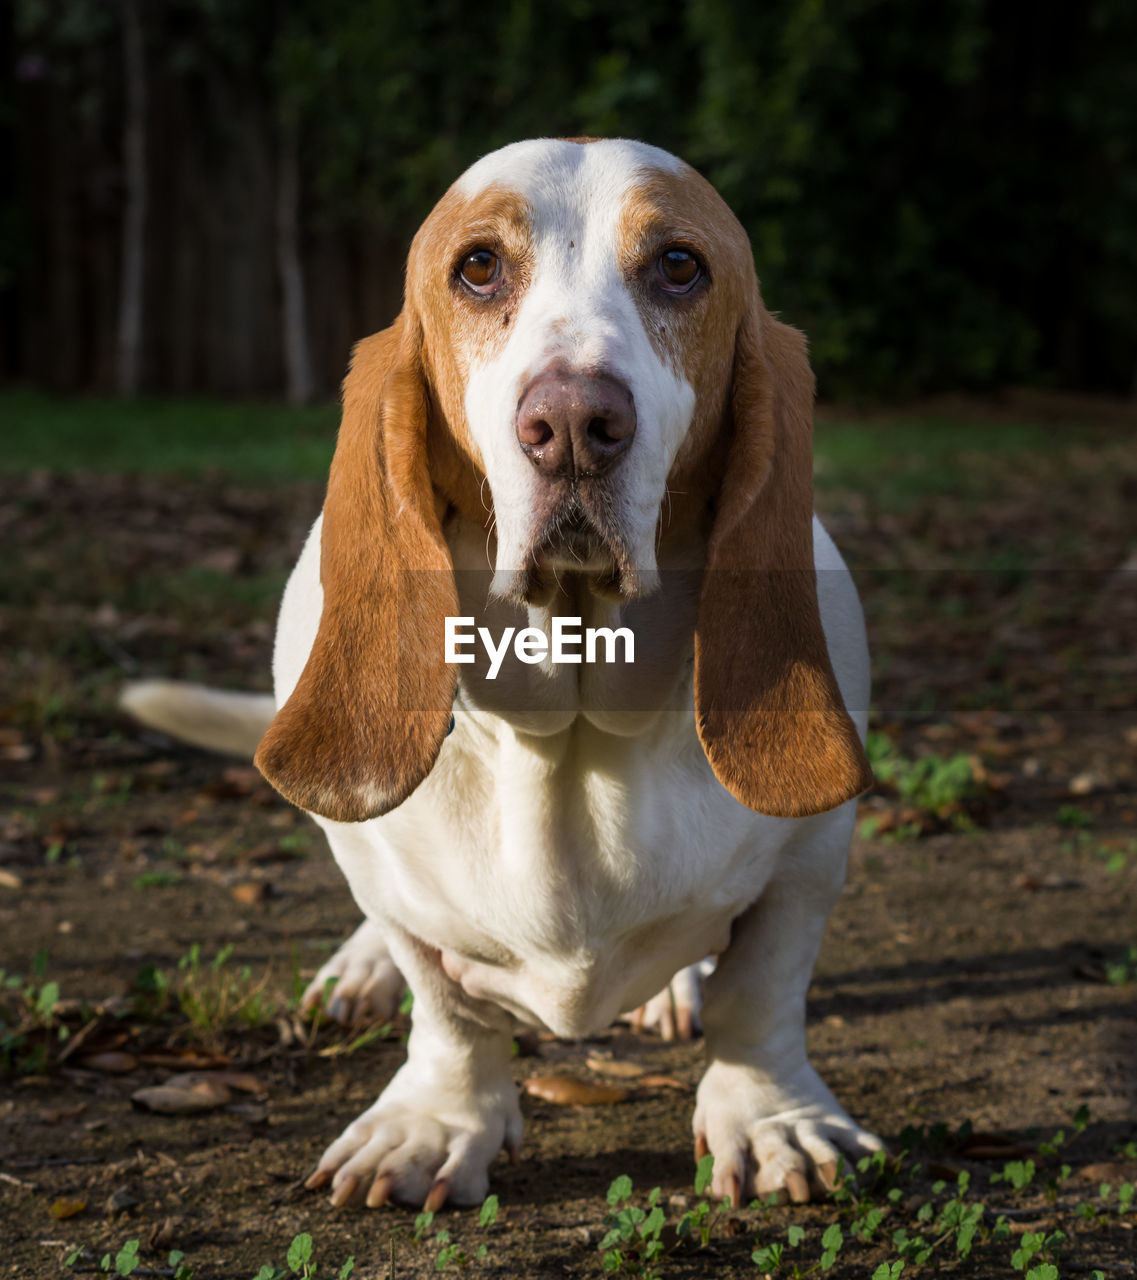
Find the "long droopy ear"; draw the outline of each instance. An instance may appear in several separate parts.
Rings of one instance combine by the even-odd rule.
[[[456,679],[443,660],[444,617],[459,612],[451,559],[435,512],[426,456],[427,398],[418,325],[405,311],[392,327],[357,344],[344,388],[343,414],[324,507],[321,541],[322,614],[316,639],[298,683],[262,738],[255,760],[262,773],[289,800],[303,809],[342,822],[363,821],[396,807],[417,787],[433,766],[449,726]]]
[[[872,785],[872,772],[837,686],[820,621],[813,556],[812,517],[812,427],[814,382],[803,334],[774,320],[761,304],[756,286],[737,335],[731,399],[732,437],[711,535],[696,629],[695,703],[699,736],[716,777],[739,801],[758,812],[781,817],[802,817],[834,808]]]

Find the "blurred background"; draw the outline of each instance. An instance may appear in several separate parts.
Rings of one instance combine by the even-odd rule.
[[[0,380],[48,389],[321,399],[335,394],[352,341],[388,323],[399,307],[405,249],[418,222],[460,171],[481,154],[522,136],[595,134],[638,137],[681,154],[715,183],[748,227],[768,303],[810,334],[823,397],[879,400],[949,389],[985,391],[1014,384],[1128,396],[1137,393],[1137,13],[1130,0],[901,3],[897,0],[707,0],[679,5],[661,0],[490,0],[476,7],[445,0],[14,0],[0,15]]]

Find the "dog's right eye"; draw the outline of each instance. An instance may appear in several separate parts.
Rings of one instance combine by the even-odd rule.
[[[459,272],[464,283],[475,292],[483,295],[493,293],[501,281],[502,269],[500,258],[490,250],[478,249],[468,254],[462,261]]]

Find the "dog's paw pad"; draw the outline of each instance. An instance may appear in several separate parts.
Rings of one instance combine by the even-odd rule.
[[[306,1185],[314,1189],[330,1186],[332,1205],[377,1208],[391,1201],[436,1212],[447,1202],[465,1206],[482,1203],[489,1187],[489,1167],[500,1149],[515,1150],[520,1143],[521,1123],[515,1095],[509,1103],[459,1117],[450,1111],[446,1119],[405,1104],[380,1100],[359,1118],[327,1149]]]
[[[701,1084],[695,1119],[696,1158],[709,1152],[715,1156],[710,1193],[716,1198],[728,1196],[736,1207],[753,1197],[766,1200],[774,1196],[779,1204],[806,1202],[826,1196],[836,1185],[839,1169],[852,1170],[860,1159],[884,1148],[879,1138],[859,1126],[848,1116],[809,1067],[794,1087],[780,1087],[754,1072],[748,1081],[744,1069],[732,1068],[728,1080],[723,1064],[714,1064]]]

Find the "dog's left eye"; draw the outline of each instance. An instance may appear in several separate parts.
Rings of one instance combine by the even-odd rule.
[[[658,260],[658,269],[664,290],[671,293],[684,293],[690,290],[702,275],[702,267],[698,259],[689,251],[678,248],[672,248],[665,251]]]
[[[465,284],[480,295],[494,292],[501,279],[502,269],[500,258],[490,250],[478,249],[466,256],[460,267],[460,275]]]

